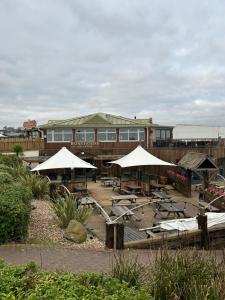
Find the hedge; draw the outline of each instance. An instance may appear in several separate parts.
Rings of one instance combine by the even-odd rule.
[[[1,185],[0,190],[0,243],[13,242],[18,242],[23,241],[27,238],[29,219],[31,208],[29,199],[30,201],[31,194],[29,190],[21,186],[13,184],[9,185],[5,184],[6,185]]]
[[[99,275],[92,273],[80,273],[82,274],[70,273],[44,272],[38,271],[34,263],[18,267],[10,266],[2,262],[0,264],[0,299],[44,299],[48,300],[55,299],[86,299],[97,300],[101,299],[116,300],[122,299],[126,300],[130,299],[137,300],[141,300],[150,299],[146,290],[137,290],[128,287],[127,282],[120,283],[119,280],[105,275]]]

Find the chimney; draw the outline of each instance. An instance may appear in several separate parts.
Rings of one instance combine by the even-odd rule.
[[[152,123],[152,118],[149,118],[149,123]]]

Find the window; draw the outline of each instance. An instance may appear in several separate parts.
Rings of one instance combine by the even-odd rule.
[[[98,131],[98,141],[116,141],[116,129],[112,128],[99,128]]]
[[[47,130],[47,142],[68,142],[72,141],[73,134],[72,133],[72,129],[56,129],[52,130]]]
[[[167,140],[171,138],[171,132],[170,130],[162,129],[156,129],[156,140]]]
[[[90,129],[86,128],[87,129],[76,129],[76,141],[79,142],[94,142],[95,140],[95,131],[94,129]]]
[[[121,131],[120,132],[119,137],[120,141],[144,141],[145,137],[145,133],[144,128],[123,128],[119,130]]]

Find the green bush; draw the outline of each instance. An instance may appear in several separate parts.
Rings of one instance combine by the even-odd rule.
[[[29,202],[31,193],[25,187],[13,185],[10,185],[2,185],[0,188],[0,243],[23,241],[27,238],[29,219],[31,207]]]
[[[71,220],[75,220],[83,224],[85,224],[85,223],[87,219],[90,215],[92,211],[91,209],[85,206],[83,206],[79,205],[78,199],[74,195],[70,194],[71,195],[65,195],[65,198],[58,197],[52,205],[54,211],[58,219],[61,228],[66,228]]]
[[[49,181],[45,178],[39,175],[30,173],[28,174],[24,174],[24,175],[19,177],[18,181],[24,186],[28,188],[32,191],[33,198],[38,199],[44,199],[49,197]]]
[[[15,152],[18,157],[20,153],[21,155],[23,153],[23,149],[22,145],[18,144],[15,144],[13,147],[13,151]]]
[[[0,299],[44,299],[48,300],[55,299],[88,299],[97,300],[101,299],[116,300],[122,299],[126,300],[130,299],[137,300],[141,300],[150,299],[145,290],[140,290],[138,291],[128,287],[128,286],[125,282],[121,283],[116,279],[108,276],[100,275],[89,273],[78,274],[68,273],[44,272],[38,272],[33,263],[26,266],[19,267],[9,266],[1,262],[0,267]]]
[[[9,173],[2,171],[0,171],[0,184],[4,184],[13,183],[13,178]]]
[[[18,156],[14,155],[4,155],[0,154],[0,164],[2,164],[6,165],[10,167],[15,167],[17,165],[22,165],[22,161],[21,160]]]

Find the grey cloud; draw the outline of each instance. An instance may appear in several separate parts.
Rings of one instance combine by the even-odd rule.
[[[168,124],[184,123],[225,125],[223,114],[225,99],[225,27],[224,16],[225,2],[217,0],[212,1],[146,0],[107,0],[83,0],[47,0],[43,1],[27,0],[1,0],[0,5],[0,109],[1,113],[0,126],[9,125],[20,126],[26,118],[35,118],[39,124],[44,123],[49,119],[64,119],[100,111],[132,117],[153,117],[153,122]]]

